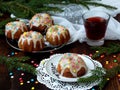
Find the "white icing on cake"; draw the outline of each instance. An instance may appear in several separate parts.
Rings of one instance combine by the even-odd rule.
[[[23,32],[28,29],[27,28],[27,27],[24,22],[19,21],[15,21],[13,22],[8,22],[10,23],[6,24],[5,29],[5,35],[7,36],[8,31],[10,31],[12,36],[12,39],[14,39],[14,36],[17,31],[20,30]]]
[[[44,25],[48,27],[49,27],[53,24],[53,20],[49,14],[43,13],[39,13],[35,15],[34,15],[30,21],[29,24],[30,22],[30,27],[31,29],[33,25],[34,26],[38,27],[40,25],[44,26]]]
[[[30,42],[32,39],[34,46],[35,49],[36,47],[37,42],[41,43],[40,44],[41,49],[43,47],[42,44],[44,40],[42,34],[38,32],[34,31],[29,31],[31,32],[24,32],[21,36],[18,42],[18,47],[21,40],[22,42],[22,46],[25,40],[29,41],[28,42],[28,45],[30,45]]]
[[[60,35],[62,34],[65,40],[66,36],[67,32],[68,33],[66,28],[62,26],[58,25],[54,25],[52,26],[48,29],[46,34],[48,38],[52,36],[54,42],[55,41],[55,37],[56,35],[59,41],[60,39]]]
[[[82,66],[83,67],[87,70],[86,64],[85,63],[81,57],[79,56],[78,55],[78,54],[71,53],[67,53],[63,55],[59,63],[61,67],[61,71],[62,69],[61,74],[62,76],[66,68],[69,68],[71,73],[74,77],[77,77],[77,74],[80,69],[81,71]]]

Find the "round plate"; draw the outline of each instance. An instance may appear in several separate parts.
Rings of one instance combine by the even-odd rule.
[[[53,19],[55,24],[61,25],[65,27],[69,30],[70,34],[70,40],[66,43],[62,45],[57,46],[53,46],[51,45],[47,42],[45,42],[45,48],[43,50],[37,51],[32,51],[32,53],[41,53],[48,52],[60,49],[61,48],[65,45],[71,44],[72,43],[76,41],[77,39],[75,36],[77,31],[76,30],[73,26],[71,22],[70,22],[66,19],[61,17],[53,16],[52,17]],[[14,40],[9,40],[11,39],[6,38],[7,43],[13,48],[17,50],[24,51],[18,47],[18,41]],[[28,25],[29,20],[26,21],[26,19],[18,19],[23,21],[26,22],[27,25]]]
[[[63,54],[56,54],[58,55],[53,55],[46,64],[46,68],[45,66],[46,70],[46,71],[48,74],[49,75],[53,78],[59,80],[59,81],[70,82],[77,82],[78,78],[79,78],[81,77],[75,78],[69,78],[62,76],[58,73],[56,69],[60,59],[61,59],[61,58]],[[92,75],[90,71],[94,69],[95,69],[95,65],[93,61],[91,61],[93,60],[88,57],[84,55],[79,55],[84,61],[85,62],[87,67],[88,67],[87,73],[85,75],[81,76],[82,77],[80,78],[85,77]]]
[[[43,50],[37,51],[32,51],[32,53],[43,53],[52,51],[57,50],[63,47],[65,44],[57,46],[53,46],[48,44],[45,44],[45,48]],[[6,38],[7,43],[13,48],[20,51],[24,51],[18,47],[18,41],[17,40],[13,40]]]

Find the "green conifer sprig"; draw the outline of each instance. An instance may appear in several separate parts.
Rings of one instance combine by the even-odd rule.
[[[102,54],[110,55],[111,54],[115,53],[120,52],[120,44],[118,43],[110,43],[110,44],[106,46],[96,47],[91,47],[91,49],[99,51],[97,53],[93,54],[92,58],[94,58],[98,57]]]
[[[93,2],[88,2],[86,1],[85,5],[86,3],[86,7],[87,5],[96,6],[100,6],[104,7],[108,9],[117,9],[117,8],[110,5],[108,5],[100,3],[95,2],[91,1]],[[88,9],[90,8],[88,7],[87,7]]]
[[[4,35],[5,34],[4,29],[5,29],[5,25],[9,22],[16,20],[15,18],[8,18],[0,22],[0,35]]]
[[[9,70],[20,68],[20,70],[27,71],[25,72],[31,73],[35,75],[36,73],[36,68],[31,65],[27,63],[24,62],[30,59],[30,58],[26,56],[21,57],[17,58],[19,57],[10,57],[4,56],[0,56],[0,64],[4,64],[8,69]]]
[[[84,78],[80,78],[78,79],[78,83],[85,83],[90,84],[94,82],[99,82],[99,84],[98,85],[100,90],[102,90],[103,89],[105,85],[108,81],[107,79],[109,78],[110,79],[116,76],[118,76],[116,75],[120,73],[120,64],[117,64],[119,65],[108,70],[101,67],[96,67],[96,69],[91,71],[92,75]]]

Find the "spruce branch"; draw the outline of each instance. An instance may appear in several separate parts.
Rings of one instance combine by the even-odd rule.
[[[92,58],[95,58],[101,55],[102,54],[110,55],[111,54],[115,53],[120,52],[120,44],[119,43],[115,44],[117,43],[110,43],[109,45],[100,47],[91,47],[91,49],[99,51],[100,52],[98,52],[94,54],[93,54]]]
[[[11,57],[3,56],[4,55],[0,56],[0,64],[5,64],[7,66],[8,70],[10,70],[20,68],[20,70],[27,71],[29,73],[31,73],[35,75],[37,72],[36,73],[36,68],[31,65],[27,63],[24,62],[30,59],[30,58],[26,56],[21,57],[17,58],[19,57]]]
[[[110,5],[102,4],[103,3],[91,2],[86,2],[87,5],[96,6],[100,6],[104,7],[108,9],[117,9],[117,8]]]
[[[16,20],[16,19],[11,18],[7,18],[7,19],[1,21],[0,24],[0,35],[4,35],[5,34],[4,29],[5,31],[5,25],[9,22]]]
[[[105,85],[108,81],[107,78],[111,79],[112,78],[116,76],[116,75],[120,73],[120,64],[117,64],[119,65],[108,70],[101,67],[95,67],[97,68],[91,71],[92,75],[84,78],[80,78],[78,79],[78,83],[85,83],[90,84],[94,82],[98,82],[99,80],[99,84],[98,85],[100,90],[102,90]]]
[[[104,7],[108,9],[118,9],[116,7],[109,5],[108,5],[101,3],[95,2],[97,1],[101,1],[99,0],[68,0],[71,2],[69,3],[79,4],[87,8],[88,10],[89,8],[89,6],[100,6]]]

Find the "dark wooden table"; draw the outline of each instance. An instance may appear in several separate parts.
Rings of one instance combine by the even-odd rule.
[[[12,56],[14,57],[15,56],[21,57],[19,56],[29,56],[31,58],[30,61],[27,62],[32,65],[34,64],[32,63],[37,64],[39,64],[40,61],[45,58],[49,58],[50,56],[51,55],[57,53],[64,53],[68,52],[75,53],[84,54],[88,55],[96,53],[95,52],[95,50],[92,50],[90,46],[89,46],[85,43],[79,43],[79,41],[77,41],[69,45],[67,45],[58,50],[52,52],[44,53],[30,54],[32,53],[26,53],[19,51],[16,50],[11,47],[7,44],[5,36],[3,35],[4,36],[0,36],[0,55],[4,54],[5,56],[9,55],[14,52],[15,53],[16,51],[16,54]],[[37,81],[36,76],[26,72],[19,70],[13,69],[15,70],[10,71],[9,74],[10,79],[11,83],[7,82],[9,83],[4,84],[5,87],[9,87],[11,88],[7,90],[49,90],[46,86]],[[105,63],[106,59],[107,60],[114,66],[116,66],[116,63],[112,63],[114,62],[112,60],[117,58],[120,63],[120,57],[119,59],[120,53],[120,52],[112,55],[106,56],[102,58],[100,57],[95,60],[97,60],[102,63],[103,67],[107,69],[108,69],[107,63],[106,65]],[[118,77],[117,76],[109,80],[107,84],[105,86],[103,90],[120,90],[120,81]],[[111,42],[120,43],[120,41],[114,41],[110,40],[108,41],[106,40],[104,45],[107,45],[111,43]],[[116,16],[116,18],[119,22],[120,18],[120,15]],[[95,86],[94,89],[90,89],[93,90],[98,90],[97,86]],[[21,77],[22,79],[22,84],[20,81]],[[6,80],[8,80],[7,77]],[[33,61],[35,62],[30,62]],[[1,88],[0,90],[2,90]]]

